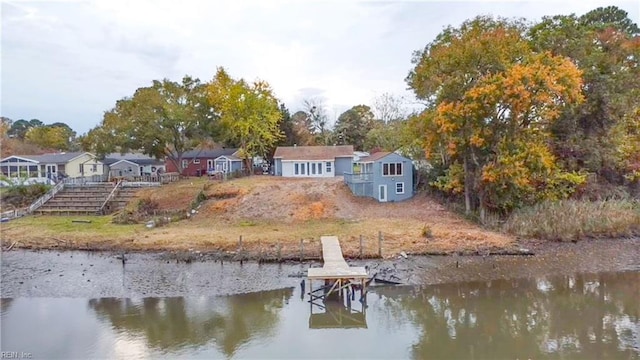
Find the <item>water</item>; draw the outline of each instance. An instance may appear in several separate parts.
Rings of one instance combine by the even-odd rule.
[[[356,298],[350,309],[336,302],[326,310],[308,304],[298,287],[229,296],[209,296],[129,298],[4,298],[1,304],[1,350],[29,354],[34,358],[84,359],[89,358],[328,358],[545,359],[640,359],[640,272],[629,271],[527,279],[456,283],[417,287],[375,287],[369,292],[365,312]]]

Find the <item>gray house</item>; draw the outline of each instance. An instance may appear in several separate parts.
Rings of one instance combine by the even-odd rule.
[[[275,176],[292,177],[328,177],[341,176],[346,172],[351,172],[354,155],[353,145],[342,145],[340,146],[281,146],[276,149],[274,156],[274,163],[273,172]]]
[[[121,177],[129,179],[144,176],[155,176],[166,171],[164,162],[140,153],[128,153],[122,154],[116,153],[112,153],[105,156],[104,162],[108,169],[108,173],[110,177]]]
[[[413,165],[411,160],[396,153],[384,152],[378,152],[366,157],[361,158],[356,162],[354,162],[353,172],[345,173],[344,178],[345,182],[356,196],[362,196],[371,197],[381,202],[390,202],[407,200],[413,196]]]

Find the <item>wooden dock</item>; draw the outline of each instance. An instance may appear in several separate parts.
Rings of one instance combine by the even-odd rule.
[[[309,268],[307,275],[309,282],[309,289],[310,301],[313,305],[314,300],[324,300],[332,294],[338,294],[338,297],[342,297],[342,294],[346,289],[348,301],[354,294],[357,287],[361,292],[361,300],[365,299],[367,281],[369,276],[365,267],[350,267],[346,262],[343,257],[339,241],[336,236],[321,236],[322,249],[322,253],[324,264],[322,268]],[[323,287],[313,290],[313,280],[319,280],[323,282]]]

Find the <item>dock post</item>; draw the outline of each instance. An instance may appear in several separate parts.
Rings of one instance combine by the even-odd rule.
[[[378,238],[378,254],[379,258],[382,258],[382,244],[383,238],[382,233],[383,232],[379,231]]]
[[[281,245],[280,241],[278,241],[277,246],[277,258],[278,262],[281,262]]]
[[[301,239],[300,240],[300,262],[304,261],[303,260],[304,252],[304,245],[303,241],[305,240]]]
[[[359,237],[359,245],[360,247],[359,256],[361,260],[363,257],[363,237],[361,234]]]

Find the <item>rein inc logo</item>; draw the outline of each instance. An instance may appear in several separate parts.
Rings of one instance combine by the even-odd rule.
[[[33,358],[32,354],[29,352],[25,352],[19,351],[21,352],[15,351],[1,351],[0,354],[0,359],[29,359]]]

